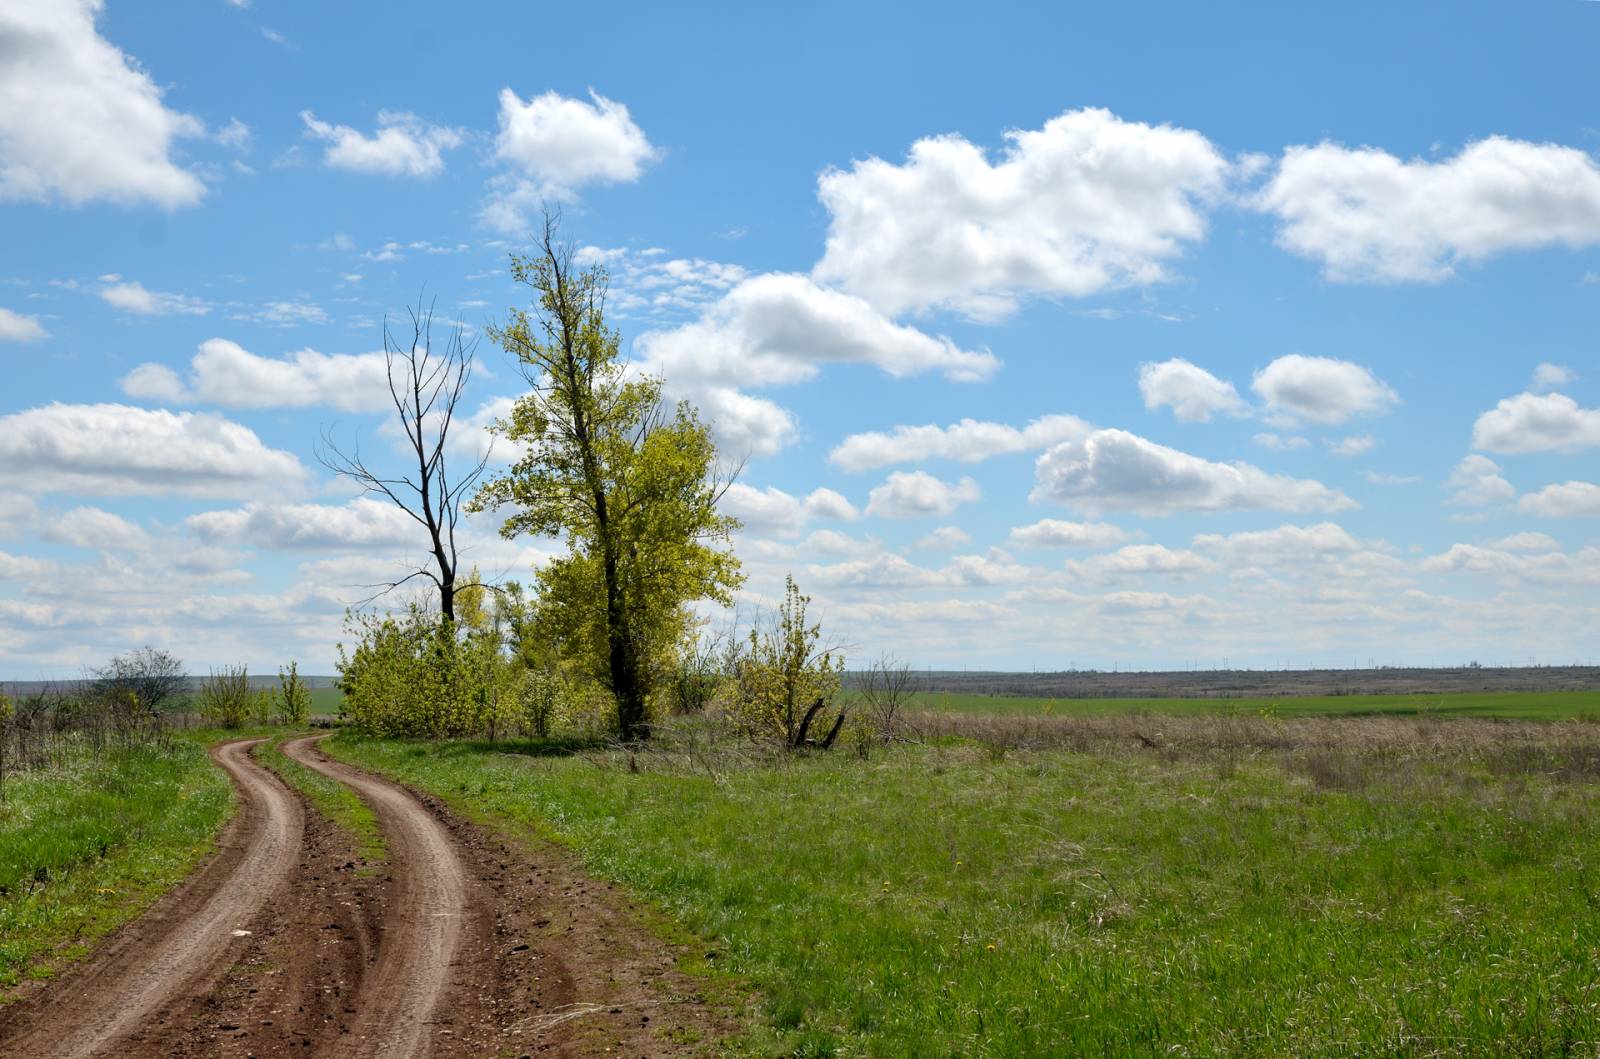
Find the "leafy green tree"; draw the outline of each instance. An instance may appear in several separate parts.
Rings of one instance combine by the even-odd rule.
[[[285,725],[297,727],[304,726],[309,718],[311,696],[309,688],[298,676],[297,663],[292,660],[287,670],[279,669],[280,692],[279,697],[279,709]]]
[[[533,292],[533,311],[514,310],[505,326],[489,330],[492,338],[517,359],[531,388],[497,430],[520,447],[522,455],[508,470],[486,481],[470,505],[473,510],[511,508],[501,530],[508,539],[524,533],[564,538],[569,552],[542,567],[537,574],[537,621],[568,658],[579,659],[616,700],[618,732],[627,740],[647,735],[648,705],[660,665],[688,630],[687,604],[704,598],[727,604],[742,579],[737,560],[725,546],[737,522],[716,510],[722,490],[711,433],[690,404],[666,405],[659,380],[627,369],[619,354],[620,337],[604,320],[608,277],[602,266],[577,267],[570,248],[555,243],[556,219],[547,216],[537,253],[512,256],[511,275]]]

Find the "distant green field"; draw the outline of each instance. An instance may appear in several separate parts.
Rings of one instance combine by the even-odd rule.
[[[1533,720],[1563,720],[1592,715],[1600,718],[1600,691],[1572,692],[1467,692],[1440,694],[1257,697],[1229,699],[1215,698],[1136,698],[1060,699],[932,692],[917,696],[917,708],[962,713],[1069,715],[1145,712],[1190,715],[1232,711],[1288,717],[1307,716],[1418,715],[1488,717]]]
[[[311,703],[310,712],[315,716],[335,716],[339,713],[343,700],[343,693],[338,687],[311,689]]]

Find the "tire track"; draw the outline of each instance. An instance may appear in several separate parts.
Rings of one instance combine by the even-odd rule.
[[[301,854],[305,822],[301,804],[276,775],[255,762],[248,752],[263,739],[230,742],[211,749],[212,758],[231,776],[242,805],[224,832],[216,855],[178,889],[120,931],[89,964],[64,976],[13,1026],[6,1026],[0,1054],[84,1059],[97,1055],[118,1055],[117,1040],[138,1029],[165,1006],[207,991],[233,963],[244,942],[232,932],[241,929],[284,887]]]
[[[450,988],[452,966],[462,945],[471,883],[447,829],[410,793],[392,783],[323,756],[314,745],[323,735],[286,742],[281,749],[286,756],[355,790],[372,810],[388,844],[393,875],[388,916],[375,965],[362,985],[359,1022],[352,1028],[350,1053],[397,1059],[421,1059],[433,1050],[429,1027]]]

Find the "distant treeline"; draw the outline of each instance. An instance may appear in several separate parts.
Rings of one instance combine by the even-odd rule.
[[[1385,667],[1369,669],[1283,670],[1218,670],[1147,672],[1117,672],[1084,670],[1051,672],[915,671],[919,690],[924,692],[1040,698],[1252,698],[1274,696],[1445,694],[1453,692],[1568,691],[1600,691],[1600,666],[1476,667]],[[864,674],[849,671],[844,678],[845,688],[858,688]]]

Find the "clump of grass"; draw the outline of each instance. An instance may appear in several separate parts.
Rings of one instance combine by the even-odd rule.
[[[1600,857],[1600,783],[1586,770],[1600,733],[1586,725],[1524,725],[1382,717],[1319,721],[1239,716],[1180,718],[1151,715],[920,727],[925,741],[874,750],[870,755],[760,755],[700,724],[664,731],[657,750],[593,750],[567,756],[513,756],[477,743],[412,744],[339,735],[329,749],[469,808],[569,842],[595,874],[624,883],[715,946],[722,966],[754,984],[787,1054],[895,1056],[1229,1054],[1551,1054],[1600,1041],[1600,975],[1591,956],[1600,938],[1600,903],[1583,867]]]
[[[281,747],[285,741],[299,735],[279,735],[254,750],[258,759],[306,797],[317,811],[341,828],[353,838],[358,856],[370,865],[387,860],[387,848],[375,815],[351,788],[304,766],[283,754]]]

